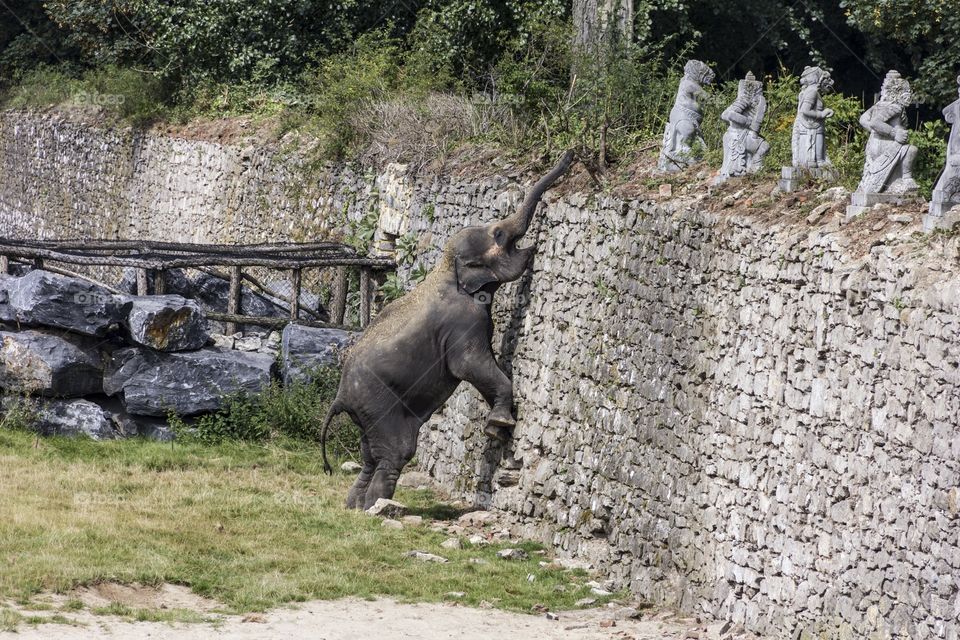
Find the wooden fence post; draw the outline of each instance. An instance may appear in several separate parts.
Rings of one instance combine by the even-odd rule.
[[[365,267],[361,267],[360,276],[360,303],[359,320],[360,328],[364,328],[369,324],[371,312],[371,299],[372,295],[371,286],[371,277],[370,270]]]
[[[227,313],[232,315],[236,315],[240,312],[242,272],[240,267],[231,267],[230,272],[230,284]],[[229,322],[226,325],[226,331],[227,335],[232,335],[236,333],[238,329],[237,323]]]
[[[299,321],[300,313],[301,280],[302,274],[300,269],[291,269],[291,285],[290,308],[290,320],[294,322]]]
[[[154,291],[155,295],[164,295],[166,292],[166,271],[162,269],[154,270]]]
[[[137,268],[137,295],[142,296],[148,295],[148,273],[147,269]]]
[[[344,266],[337,266],[335,272],[334,282],[332,286],[330,307],[331,321],[333,324],[342,326],[344,321],[348,283],[347,276],[347,268]]]

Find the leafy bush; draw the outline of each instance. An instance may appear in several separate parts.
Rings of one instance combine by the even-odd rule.
[[[69,68],[39,66],[21,76],[17,85],[7,98],[6,105],[13,108],[32,108],[62,105],[91,109],[110,115],[129,124],[142,125],[160,116],[165,110],[161,81],[151,74],[138,72],[131,69],[108,66],[90,70],[80,74],[72,74]]]
[[[25,431],[32,430],[37,419],[38,408],[36,402],[29,397],[11,396],[2,396],[0,400],[0,429],[5,429]]]
[[[279,438],[312,441],[318,441],[325,416],[336,394],[339,377],[338,370],[331,368],[322,368],[312,373],[311,383],[296,383],[286,386],[274,382],[259,394],[241,394],[228,398],[221,409],[214,413],[201,416],[190,423],[176,416],[170,416],[169,421],[179,437],[207,444],[215,444],[227,441],[263,442]],[[357,457],[359,449],[359,431],[342,415],[331,425],[329,445],[334,455]]]

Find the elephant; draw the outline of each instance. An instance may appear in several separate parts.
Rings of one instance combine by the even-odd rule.
[[[519,248],[516,243],[525,235],[544,192],[566,173],[573,161],[573,151],[567,151],[555,166],[534,185],[515,214],[489,225],[463,228],[447,242],[437,265],[416,288],[384,307],[353,346],[344,353],[340,383],[321,430],[321,443],[325,473],[332,474],[326,451],[327,430],[334,416],[345,412],[361,431],[362,468],[346,499],[347,508],[368,509],[380,498],[392,498],[402,469],[415,455],[420,427],[442,406],[463,380],[475,386],[491,408],[484,429],[486,435],[505,442],[514,423],[512,381],[497,364],[491,344],[493,329],[491,310],[494,294],[503,283],[518,280],[529,266],[536,247]]]

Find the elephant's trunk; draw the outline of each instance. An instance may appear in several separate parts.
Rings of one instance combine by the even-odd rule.
[[[503,221],[501,228],[513,239],[519,238],[527,232],[534,213],[544,193],[562,176],[567,172],[574,159],[574,154],[572,150],[568,150],[549,173],[542,177],[532,188],[518,211]]]

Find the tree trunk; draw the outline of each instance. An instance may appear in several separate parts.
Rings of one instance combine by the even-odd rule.
[[[625,44],[631,41],[633,33],[633,0],[573,0],[573,17],[575,30],[574,43],[582,52],[589,53],[604,52],[617,44]]]

